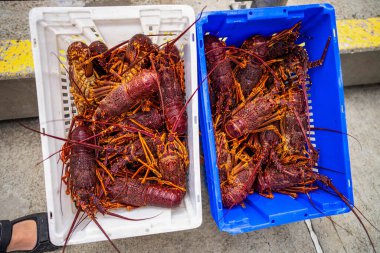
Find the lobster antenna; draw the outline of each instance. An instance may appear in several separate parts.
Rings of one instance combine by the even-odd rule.
[[[37,165],[34,166],[37,166],[50,158],[56,154],[62,151],[71,147],[71,145],[68,145],[68,146],[61,149],[53,153],[47,157],[35,164]],[[84,142],[88,140],[92,139],[104,133],[98,133],[98,134],[91,136],[81,141]]]
[[[104,230],[98,222],[95,217],[88,216],[90,217],[90,218],[97,226],[105,236],[110,243],[113,247],[118,253],[122,253],[120,251],[112,241]]]
[[[80,218],[79,219],[78,223],[75,225],[74,230],[78,229],[76,228],[89,216],[87,214],[83,212]]]
[[[325,170],[330,171],[341,174],[344,174],[344,172],[337,171],[329,168],[328,168],[318,165],[313,166],[316,167],[316,168]]]
[[[150,34],[145,36],[152,37],[167,36],[174,36],[178,35],[173,33],[167,34],[163,34],[165,33],[161,34]]]
[[[65,70],[68,75],[69,73],[69,72],[65,65],[61,60],[61,58],[60,60],[58,56],[55,52],[51,52],[51,54],[53,54],[57,59]]]
[[[64,169],[65,171],[68,165],[67,163],[65,167],[65,164],[62,164],[61,174],[60,183],[59,196],[60,194],[60,206],[61,214],[63,217],[62,202],[62,189],[63,175]]]
[[[157,217],[163,213],[161,212],[158,214],[154,216],[146,218],[138,219],[134,219],[123,216],[116,213],[110,212],[111,211],[106,211],[105,213],[111,216],[112,216],[126,220],[135,221],[140,221],[150,219]]]
[[[90,224],[92,220],[90,218],[86,225],[85,224],[81,230],[82,231]],[[85,218],[86,218],[89,216],[87,215]],[[83,219],[83,221],[84,221],[84,220]]]
[[[234,207],[236,206],[231,206],[223,215],[218,221],[220,223],[226,216],[227,218],[228,213],[229,214],[233,207]]]
[[[92,144],[91,144],[84,142],[72,140],[55,136],[45,133],[39,131],[29,127],[19,122],[17,123],[21,125],[21,126],[31,131],[41,134],[41,135],[50,137],[58,140],[65,141],[70,143],[82,145],[87,147],[90,148],[98,150],[103,150],[103,147]]]
[[[373,242],[370,236],[368,231],[360,217],[356,211],[351,205],[349,201],[347,201],[346,197],[332,184],[330,180],[326,182],[319,180],[327,186],[331,188],[342,200],[350,209],[354,214],[358,220],[365,231],[366,234],[375,253],[377,252]]]
[[[125,40],[127,41],[124,41],[118,44],[104,52],[103,53],[96,56],[90,58],[92,62],[93,59],[101,57],[99,55],[107,56],[113,52],[111,51],[113,51],[123,45],[129,42],[129,40]]]
[[[352,232],[340,225],[336,222],[333,220],[331,216],[326,216],[326,218],[328,218],[332,223],[332,224],[337,226],[344,230],[348,233],[352,235],[353,235]],[[319,213],[324,214],[322,210],[321,210],[316,206],[309,193],[305,193],[306,196],[308,197],[309,201],[313,207],[314,208],[319,212]]]
[[[352,203],[351,202],[348,198],[343,195],[342,195],[347,202],[350,203],[351,206],[367,221],[370,225],[372,227],[378,232],[380,232],[380,229],[375,226],[361,211]],[[335,196],[339,196],[334,192],[330,191],[326,189],[321,189],[324,190],[326,192]],[[315,166],[319,168],[321,167],[319,166]],[[324,168],[323,167],[321,168],[326,169],[328,168]]]
[[[204,11],[207,6],[204,6],[201,11],[198,18],[189,26],[182,32],[181,32],[179,36],[176,36],[178,37],[166,43],[163,43],[169,45],[170,43],[170,46],[174,45],[187,31],[191,29],[191,27],[195,25],[201,18]]]
[[[380,232],[379,228],[378,228],[363,214],[356,206],[352,204],[352,206],[369,224],[378,232]],[[343,196],[347,201],[348,202],[351,204],[350,200],[348,199],[343,195]]]
[[[338,130],[326,128],[318,127],[311,127],[310,130],[318,130],[330,132],[335,133],[346,135],[352,138],[356,141],[357,141],[360,146],[361,152],[362,150],[362,146],[360,141],[354,136],[345,132],[340,131]]]
[[[39,165],[53,156],[67,148],[69,148],[69,146],[64,148],[63,148],[53,153],[47,157],[40,161],[35,164],[35,166],[38,166]]]
[[[65,242],[62,249],[62,253],[64,253],[67,246],[68,241],[70,237],[74,230],[74,225],[75,227],[76,222],[81,211],[78,209],[75,216],[68,233],[66,237]]]

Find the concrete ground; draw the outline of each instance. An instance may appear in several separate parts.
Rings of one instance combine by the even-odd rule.
[[[188,231],[117,240],[115,242],[122,252],[242,252],[322,252],[371,252],[371,247],[360,224],[352,213],[334,217],[335,224],[326,218],[312,220],[310,229],[316,234],[320,248],[313,243],[310,231],[305,221],[233,236],[219,232],[210,214],[207,191],[202,179],[203,223],[200,228]],[[34,165],[42,159],[40,136],[21,127],[17,122],[21,122],[36,129],[40,128],[37,118],[14,121],[0,121],[0,219],[13,219],[30,213],[46,211],[46,205],[42,165]],[[380,115],[380,84],[378,85],[349,87],[345,89],[348,131],[360,141],[362,148],[353,138],[349,138],[352,175],[354,187],[355,205],[380,229],[380,184],[377,180],[380,176],[380,139],[379,135]],[[28,14],[31,7],[44,6],[70,6],[150,4],[156,4],[172,2],[192,5],[198,13],[205,4],[204,1],[180,0],[107,0],[88,0],[82,1],[47,0],[43,1],[8,2],[0,1],[0,40],[9,39],[29,39]],[[338,19],[363,18],[380,16],[380,0],[354,0],[349,2],[338,0],[325,1],[311,0],[289,0],[288,5],[329,2],[335,6]],[[109,252],[113,249],[106,241],[84,245],[70,246],[67,252]],[[352,72],[351,82],[357,75],[357,66],[375,67],[366,60],[354,60],[354,64],[349,66]],[[227,9],[231,1],[218,0],[208,5],[208,10]],[[380,250],[380,233],[371,227],[367,226],[378,252]],[[367,83],[362,78],[355,83]],[[22,111],[32,110],[31,106]],[[10,97],[0,97],[4,100]],[[9,87],[16,87],[10,83]]]
[[[300,222],[233,236],[219,232],[210,214],[208,198],[204,181],[202,179],[203,223],[200,228],[188,231],[116,240],[116,245],[124,252],[264,252],[322,252],[316,250],[306,223]],[[38,130],[39,126],[38,118],[0,122],[0,219],[12,219],[27,214],[46,210],[43,170],[41,165],[35,166],[37,162],[42,160],[40,136],[25,129],[17,123],[21,122]],[[380,110],[380,85],[350,87],[345,89],[348,131],[359,140],[362,147],[353,138],[349,138],[350,156],[353,182],[354,186],[355,204],[376,226],[380,228],[380,184],[378,180],[380,176],[380,144],[379,140]],[[360,224],[352,213],[333,217],[335,224],[326,218],[311,220],[312,229],[316,235],[323,252],[371,252],[371,247]],[[68,252],[108,252],[112,250],[107,241],[68,247]],[[369,232],[376,246],[377,251],[380,251],[380,233],[367,226]]]

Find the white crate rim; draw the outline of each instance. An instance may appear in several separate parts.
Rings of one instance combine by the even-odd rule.
[[[107,7],[45,7],[32,9],[29,14],[29,19],[31,34],[32,48],[34,59],[35,73],[38,101],[40,125],[40,130],[48,132],[50,126],[48,120],[53,121],[57,119],[52,117],[53,111],[48,105],[48,99],[46,95],[51,95],[50,88],[45,86],[51,83],[51,78],[65,78],[58,67],[55,76],[45,70],[44,66],[49,65],[48,52],[43,52],[49,46],[45,42],[49,39],[46,32],[51,26],[44,24],[44,14],[58,16],[69,12],[74,15],[73,20],[76,14],[80,15],[84,13],[89,15],[88,19],[97,18],[101,20],[108,17],[110,22],[117,22],[120,13],[126,13],[132,18],[136,18],[141,11],[151,11],[153,15],[157,13],[180,11],[190,25],[195,19],[194,11],[190,6],[180,5],[153,5],[149,6],[129,6]],[[158,218],[137,222],[142,225],[140,229],[120,227],[116,228],[112,227],[111,231],[106,229],[111,239],[115,239],[129,237],[184,230],[199,227],[202,222],[202,208],[200,182],[198,119],[198,97],[195,95],[188,109],[188,122],[191,126],[188,131],[189,146],[193,147],[189,151],[192,155],[192,163],[188,178],[192,177],[192,183],[187,184],[189,188],[183,204],[187,212],[183,214],[181,210],[173,213],[159,208],[146,208],[139,209],[129,217],[134,218],[133,214],[140,212],[147,217],[152,217],[152,212],[156,214],[163,213],[167,219],[171,219],[173,223],[169,224],[152,223]],[[52,177],[52,169],[51,162],[45,160],[44,165],[47,208],[49,216],[49,233],[51,241],[57,245],[63,245],[68,228],[57,230],[56,215],[59,210],[54,206],[54,193],[54,183]],[[195,26],[187,32],[188,40],[186,45],[190,53],[185,56],[185,64],[188,57],[190,71],[186,75],[186,85],[191,92],[187,91],[187,97],[197,88],[197,72],[196,37]],[[84,231],[74,233],[68,244],[84,243],[107,240],[99,229],[91,230],[88,225]],[[56,150],[51,150],[50,139],[41,136],[43,158]],[[98,214],[99,223],[106,226],[113,223],[119,224],[125,222],[111,218],[105,218]],[[66,109],[60,108],[59,114],[63,119],[67,113]],[[184,215],[188,218],[188,223],[178,222]],[[45,26],[43,36],[38,33],[41,26]],[[149,28],[153,33],[156,27],[152,25],[153,31]],[[188,195],[194,196],[192,201]],[[59,52],[54,52],[58,55],[63,55]],[[60,43],[56,37],[56,44]],[[66,95],[70,101],[70,96]]]

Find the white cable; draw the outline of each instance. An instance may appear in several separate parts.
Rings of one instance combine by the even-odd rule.
[[[305,220],[305,222],[307,226],[312,240],[317,253],[323,253],[323,251],[320,245],[318,238],[313,229],[312,226],[310,219],[306,219],[308,220]]]

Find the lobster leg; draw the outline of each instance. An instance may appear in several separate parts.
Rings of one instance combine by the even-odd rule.
[[[330,36],[327,41],[323,52],[321,58],[318,60],[311,62],[308,63],[308,68],[312,68],[317,67],[323,65],[327,52],[331,39],[331,36]]]
[[[150,170],[153,169],[153,171],[156,171],[152,168],[156,168],[158,167],[157,162],[148,145],[142,136],[141,133],[138,133],[140,141],[142,145],[143,150],[147,161],[150,166],[147,166],[147,169],[144,177],[142,181],[142,183],[145,183],[147,176]]]
[[[287,189],[284,189],[280,190],[275,191],[282,194],[288,195],[295,199],[299,196],[298,195],[297,192],[292,192],[285,190]]]
[[[278,136],[279,136],[280,139],[284,140],[284,136],[279,132],[278,128],[272,125],[267,125],[267,126],[260,128],[252,132],[253,133],[257,133],[265,131],[272,131]]]

